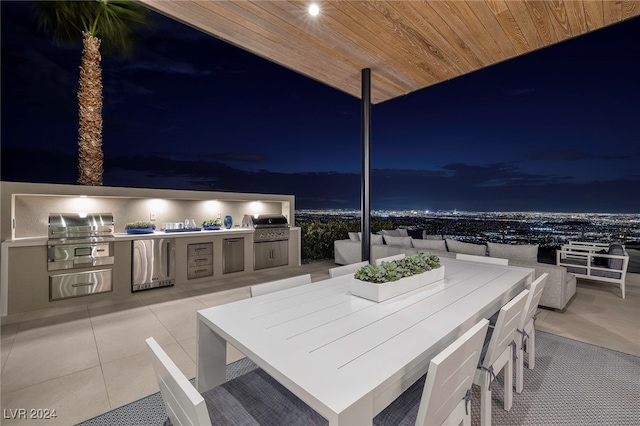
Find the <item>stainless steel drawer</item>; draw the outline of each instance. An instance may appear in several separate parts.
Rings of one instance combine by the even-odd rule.
[[[213,243],[202,243],[198,244],[188,244],[188,257],[194,256],[211,255],[213,254]]]
[[[112,269],[98,270],[84,272],[50,275],[50,301],[94,294],[112,291]]]
[[[188,267],[194,267],[212,265],[213,263],[213,256],[211,255],[200,255],[198,256],[189,256],[188,259]]]
[[[188,279],[192,279],[210,276],[213,276],[213,265],[209,264],[211,265],[200,266],[188,267],[187,277]]]
[[[232,238],[223,240],[223,274],[244,271],[244,238]]]

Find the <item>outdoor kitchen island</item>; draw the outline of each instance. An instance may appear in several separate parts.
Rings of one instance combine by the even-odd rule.
[[[64,185],[26,184],[2,182],[2,232],[0,308],[3,316],[40,309],[98,302],[108,303],[112,299],[130,296],[132,292],[132,267],[134,256],[133,241],[172,240],[173,246],[172,255],[175,260],[172,277],[175,288],[186,289],[209,287],[214,290],[221,277],[252,273],[262,266],[255,267],[254,250],[254,234],[259,236],[258,227],[242,226],[242,220],[245,214],[279,217],[287,225],[286,258],[280,265],[300,265],[300,229],[293,226],[294,198],[286,195],[223,193],[122,188],[87,187]],[[80,265],[68,271],[53,271],[47,266],[51,247],[51,239],[47,238],[49,214],[60,212],[82,215],[109,212],[114,220],[112,264],[102,265]],[[50,283],[67,272],[89,275],[107,269],[111,278],[111,288],[95,294],[51,300]],[[229,229],[165,232],[160,229],[162,223],[181,218],[194,218],[199,225],[204,220],[221,215],[233,217],[233,224]],[[155,217],[158,229],[153,233],[132,235],[125,232],[125,224],[140,218],[149,219],[151,213]],[[143,292],[155,292],[156,288],[151,288]],[[228,259],[235,256],[234,263]]]

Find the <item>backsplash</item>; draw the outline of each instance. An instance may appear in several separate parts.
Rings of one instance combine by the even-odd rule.
[[[274,201],[242,200],[243,196],[247,198],[256,197],[260,194],[223,193],[233,200],[208,199],[180,199],[181,191],[163,191],[163,195],[170,193],[170,198],[125,197],[93,195],[86,196],[70,195],[14,194],[12,201],[13,208],[11,216],[15,221],[14,238],[46,237],[48,232],[48,218],[50,213],[113,213],[116,233],[124,233],[125,224],[134,221],[150,221],[153,213],[157,230],[166,222],[182,222],[186,219],[194,219],[199,228],[205,219],[213,219],[220,217],[222,221],[227,214],[233,218],[233,227],[241,226],[243,214],[284,214],[292,226],[291,211],[293,196],[282,196],[281,200]],[[10,239],[12,235],[7,235],[7,229],[2,229],[2,240]],[[221,193],[196,193],[203,198],[210,194],[214,196]],[[278,196],[268,195],[263,198],[273,198]],[[188,195],[194,195],[190,191]]]

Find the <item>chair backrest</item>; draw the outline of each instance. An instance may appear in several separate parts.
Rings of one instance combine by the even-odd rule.
[[[464,406],[460,407],[460,403],[464,404],[467,390],[471,389],[478,362],[489,323],[486,319],[483,319],[431,360],[423,391],[416,421],[416,425],[442,425],[456,409],[464,416],[465,415]],[[457,425],[462,419],[455,419]],[[469,402],[469,414],[471,409]]]
[[[508,266],[508,259],[493,257],[484,256],[472,255],[461,253],[456,253],[456,260],[462,260],[494,264]]]
[[[494,364],[496,360],[507,346],[515,339],[515,334],[520,322],[529,292],[529,290],[524,290],[502,307],[499,313],[482,365],[487,368]]]
[[[364,266],[368,265],[370,263],[366,261],[350,264],[329,269],[330,279],[335,277],[354,273],[358,270]]]
[[[206,404],[204,399],[155,340],[153,337],[145,339],[152,356],[152,362],[166,411],[169,418],[174,426],[193,425],[210,425],[211,423]]]
[[[250,287],[251,295],[253,297],[273,292],[282,290],[301,285],[309,284],[312,282],[310,274],[302,275],[284,279],[278,280],[256,285]]]
[[[400,254],[394,255],[382,258],[376,259],[374,263],[377,267],[378,266],[383,262],[389,262],[391,261],[403,259],[405,256],[404,252]]]
[[[535,314],[537,308],[543,291],[545,286],[548,273],[544,273],[534,281],[531,285],[529,289],[529,293],[518,327],[520,330],[524,330],[525,325],[532,319]]]

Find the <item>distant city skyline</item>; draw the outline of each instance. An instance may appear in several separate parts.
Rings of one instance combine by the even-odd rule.
[[[624,22],[377,105],[372,110],[372,210],[395,209],[481,211],[519,211],[640,213],[640,198],[634,196],[640,183],[637,118],[640,114],[640,45],[629,41],[640,39],[640,18]],[[296,195],[296,208],[358,208],[360,204],[360,101],[156,13],[150,12],[150,26],[138,32],[135,56],[122,61],[103,54],[105,186],[117,186],[288,194]],[[75,184],[76,176],[77,103],[75,99],[81,46],[59,47],[38,30],[28,15],[33,2],[2,2],[1,6],[2,56],[2,180]]]
[[[501,240],[528,244],[535,243],[550,249],[573,240],[607,242],[612,239],[623,238],[625,243],[637,246],[640,242],[640,214],[554,212],[469,212],[461,211],[425,212],[410,210],[387,211],[378,210],[371,213],[375,220],[391,220],[398,226],[410,229],[428,229],[432,233],[466,239],[475,242],[486,242],[486,240]],[[360,216],[358,210],[321,210],[301,209],[296,211],[296,222],[304,222],[340,218],[340,220],[359,220]]]

